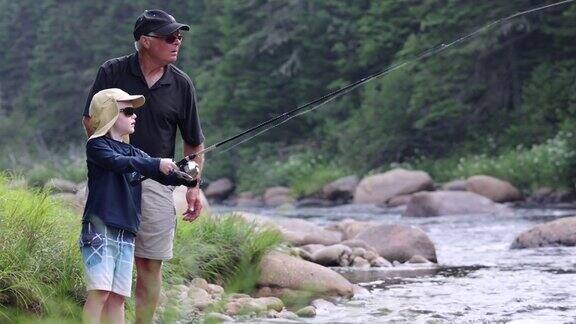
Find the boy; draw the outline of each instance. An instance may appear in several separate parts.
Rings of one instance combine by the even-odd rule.
[[[141,186],[130,186],[130,180],[135,176],[142,174],[166,185],[195,185],[192,178],[181,172],[171,159],[152,158],[142,151],[128,144],[128,135],[134,132],[136,118],[135,109],[142,106],[145,100],[142,95],[130,95],[119,89],[104,89],[93,96],[90,106],[90,113],[95,131],[86,144],[88,175],[88,197],[83,216],[80,245],[86,278],[88,294],[84,308],[83,319],[84,323],[124,323],[124,298],[130,296],[131,291],[135,236],[139,226]]]

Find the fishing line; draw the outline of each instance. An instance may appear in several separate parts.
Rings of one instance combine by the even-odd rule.
[[[468,34],[448,43],[442,43],[426,50],[414,57],[392,65],[381,71],[359,80],[327,94],[322,97],[323,101],[317,105],[311,107],[296,114],[288,114],[284,120],[265,128],[250,136],[220,151],[219,153],[225,153],[242,144],[249,141],[258,136],[289,121],[290,120],[317,109],[336,99],[345,95],[357,88],[377,78],[380,78],[408,65],[413,64],[440,53],[453,46],[472,39],[484,32],[515,18],[539,11],[569,3],[576,1],[576,0],[566,0],[558,2],[518,12],[507,17],[498,19]],[[203,154],[216,148],[218,146],[212,145],[197,154]],[[296,111],[311,105],[307,103],[292,111]],[[222,142],[222,144],[229,142],[228,140]],[[312,102],[318,102],[317,100]]]
[[[518,12],[503,18],[498,19],[481,27],[470,33],[454,40],[448,43],[442,43],[426,50],[412,58],[403,60],[398,63],[389,66],[381,71],[360,79],[311,101],[259,124],[229,138],[211,145],[196,153],[186,156],[181,160],[177,162],[178,167],[183,168],[197,156],[212,151],[221,146],[244,136],[258,130],[256,133],[237,142],[223,150],[220,153],[226,152],[268,131],[285,123],[294,118],[315,110],[323,106],[332,101],[345,95],[364,84],[373,80],[387,75],[392,72],[408,65],[417,63],[425,59],[438,54],[453,46],[464,42],[474,38],[484,32],[515,18],[569,3],[576,1],[576,0],[566,0],[553,3]],[[142,177],[133,181],[133,184],[143,181],[147,177]]]

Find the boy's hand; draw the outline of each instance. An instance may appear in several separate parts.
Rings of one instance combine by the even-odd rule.
[[[166,158],[162,158],[161,160],[160,158],[160,164],[159,169],[163,174],[167,175],[174,170],[178,170],[178,168],[176,164],[170,159]]]

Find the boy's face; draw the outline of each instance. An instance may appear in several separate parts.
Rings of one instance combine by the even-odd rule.
[[[133,106],[132,102],[128,101],[118,101],[118,107],[120,111],[118,118],[113,126],[113,128],[118,134],[123,135],[132,134],[135,129],[136,117]]]

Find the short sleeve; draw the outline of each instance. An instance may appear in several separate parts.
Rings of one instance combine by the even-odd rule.
[[[180,114],[179,127],[183,140],[188,144],[192,146],[200,145],[204,140],[204,138],[198,113],[198,107],[195,89],[192,83],[190,82],[185,98],[185,103],[182,108],[184,111]]]
[[[87,98],[84,110],[83,115],[90,118],[89,112],[90,104],[93,97],[96,93],[102,90],[110,87],[108,78],[105,70],[103,66],[101,66],[98,71],[96,78],[93,84],[89,94]]]

